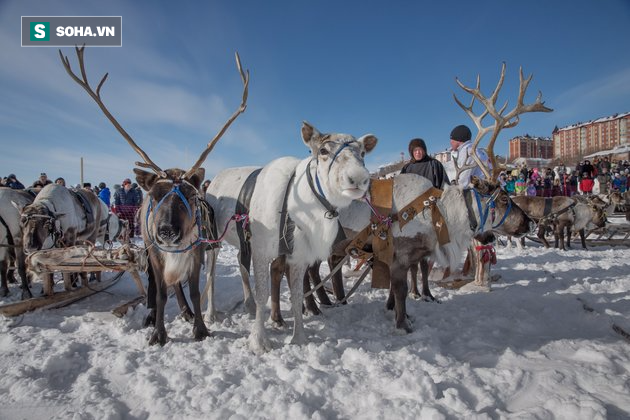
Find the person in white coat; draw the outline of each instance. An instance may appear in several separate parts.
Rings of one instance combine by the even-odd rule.
[[[471,130],[465,125],[457,125],[451,132],[450,137],[450,141],[453,159],[456,159],[458,167],[474,164],[476,167],[471,169],[467,169],[461,172],[457,180],[457,184],[465,188],[469,186],[472,176],[476,176],[482,179],[486,178],[484,173],[476,163],[472,155],[472,149],[473,143],[471,139]],[[477,154],[481,161],[487,163],[488,168],[492,169],[490,161],[485,149],[477,148]]]

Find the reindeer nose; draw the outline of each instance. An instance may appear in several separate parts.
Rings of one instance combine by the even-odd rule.
[[[178,235],[172,225],[166,224],[165,225],[161,225],[158,229],[158,236],[162,239],[166,240],[167,241],[172,241],[176,239],[177,239]]]

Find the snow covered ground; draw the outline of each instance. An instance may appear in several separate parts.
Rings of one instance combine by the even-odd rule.
[[[393,330],[393,314],[384,309],[386,291],[370,289],[367,280],[346,306],[323,308],[324,315],[306,317],[305,325],[309,343],[303,346],[288,345],[291,330],[270,330],[274,350],[258,357],[247,348],[247,335],[253,319],[243,313],[235,249],[225,246],[219,260],[218,303],[226,317],[210,327],[215,336],[199,343],[191,340],[191,326],[178,317],[174,299],[167,305],[167,329],[172,340],[164,348],[147,346],[148,330],[141,327],[147,309],[142,305],[120,320],[109,312],[114,306],[137,295],[135,286],[128,274],[111,289],[62,309],[30,313],[16,318],[0,318],[0,419],[251,419],[418,418],[618,419],[630,417],[630,343],[612,330],[613,322],[630,332],[630,249],[605,247],[563,252],[531,244],[526,250],[498,248],[499,263],[492,271],[503,276],[490,293],[443,289],[433,284],[433,292],[442,304],[409,300],[408,310],[413,319],[415,332],[402,336]],[[284,318],[292,324],[286,284],[282,296]],[[584,302],[595,311],[585,311]],[[355,279],[346,278],[348,288]]]

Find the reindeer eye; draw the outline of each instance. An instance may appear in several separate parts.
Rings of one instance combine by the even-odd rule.
[[[362,151],[360,155],[362,159],[363,158],[365,157],[365,151]]]
[[[325,156],[329,155],[329,151],[324,147],[322,147],[319,151],[319,155]]]

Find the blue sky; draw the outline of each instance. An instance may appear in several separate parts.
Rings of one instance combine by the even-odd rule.
[[[379,138],[378,146],[366,161],[370,169],[399,159],[411,138],[422,137],[432,153],[448,148],[450,130],[457,124],[475,125],[452,99],[453,92],[467,104],[470,98],[455,84],[455,77],[472,86],[479,73],[482,89],[488,96],[496,84],[503,60],[507,63],[507,76],[499,101],[515,105],[519,67],[534,75],[525,102],[532,102],[540,89],[544,100],[555,112],[524,114],[518,127],[503,131],[494,150],[505,155],[509,138],[519,135],[550,136],[554,128],[630,110],[630,0],[489,1],[237,1],[60,1],[0,0],[0,174],[15,173],[25,183],[32,183],[42,170],[52,178],[63,176],[72,184],[79,182],[79,157],[85,158],[85,182],[114,184],[131,175],[134,162],[139,159],[83,90],[64,73],[56,48],[20,48],[20,16],[122,16],[123,48],[93,48],[85,50],[88,74],[95,83],[107,71],[110,75],[102,93],[105,103],[141,147],[162,167],[189,167],[239,104],[242,87],[232,54],[237,50],[252,75],[248,108],[218,144],[205,163],[208,179],[225,167],[261,165],[283,155],[308,156],[299,134],[302,120],[307,120],[323,132],[343,132],[359,136],[371,132]],[[74,60],[72,48],[63,49]]]

